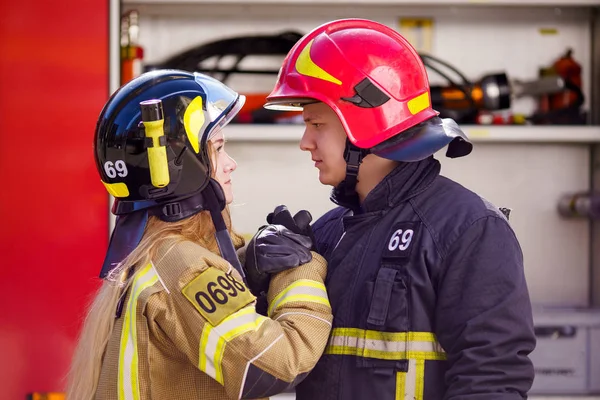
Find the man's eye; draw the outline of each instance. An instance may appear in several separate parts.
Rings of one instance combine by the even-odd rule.
[[[322,126],[324,124],[320,123],[313,123],[313,126],[316,128],[318,128]]]

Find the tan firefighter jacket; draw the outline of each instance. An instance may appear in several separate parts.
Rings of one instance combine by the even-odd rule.
[[[311,262],[273,276],[268,295],[268,318],[255,313],[255,299],[231,265],[216,254],[192,242],[172,242],[161,245],[150,264],[138,268],[126,295],[121,316],[117,318],[104,358],[95,400],[219,399],[262,398],[276,394],[297,384],[312,369],[323,352],[331,329],[332,315],[324,284],[327,263],[315,252]]]

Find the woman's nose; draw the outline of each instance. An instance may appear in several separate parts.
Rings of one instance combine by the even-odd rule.
[[[232,172],[237,168],[237,164],[235,160],[231,157],[228,155],[227,154],[228,159],[228,163],[226,165],[226,171],[228,172]]]

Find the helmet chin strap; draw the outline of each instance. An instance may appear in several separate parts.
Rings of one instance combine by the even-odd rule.
[[[140,242],[143,236],[149,215],[155,216],[164,221],[173,222],[187,218],[203,210],[209,211],[216,230],[215,237],[222,257],[230,263],[240,274],[245,281],[245,275],[232,242],[221,212],[225,207],[225,198],[219,183],[211,178],[207,187],[200,192],[188,198],[149,209],[142,209],[123,215],[119,215],[112,233],[108,250],[100,274],[100,278],[104,279],[108,277],[114,268],[118,266],[128,254],[132,252]]]
[[[346,162],[346,174],[345,179],[332,190],[331,199],[335,204],[351,207],[358,207],[359,205],[358,193],[356,191],[356,186],[358,182],[358,175],[360,166],[365,156],[370,153],[370,149],[363,149],[358,147],[351,143],[349,139],[346,139],[346,144],[344,152],[344,158]]]
[[[370,153],[370,149],[362,149],[352,144],[347,137],[344,153],[344,158],[346,162],[346,177],[342,183],[344,188],[344,194],[348,196],[356,194],[356,185],[358,182],[358,178],[359,168],[365,156]]]
[[[225,206],[225,198],[221,187],[218,185],[209,185],[204,191],[211,217],[216,230],[215,235],[218,247],[222,257],[230,263],[238,272],[246,283],[246,277],[236,252],[222,215],[222,211]]]
[[[190,216],[202,210],[209,210],[216,231],[215,236],[221,256],[231,264],[238,272],[245,281],[245,274],[237,256],[236,252],[222,215],[222,211],[226,205],[225,197],[222,189],[219,183],[215,180],[211,178],[208,185],[199,195],[173,203],[169,203],[161,208],[159,217],[164,220],[176,221]],[[176,214],[167,215],[168,208],[174,210]]]

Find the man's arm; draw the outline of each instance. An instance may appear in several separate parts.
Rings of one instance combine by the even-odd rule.
[[[439,341],[447,353],[450,366],[445,378],[447,389],[444,399],[479,400],[508,400],[525,398],[534,378],[533,366],[528,356],[535,346],[535,339],[530,300],[524,274],[522,251],[514,233],[504,218],[493,216],[488,216],[475,221],[456,241],[449,250],[439,284],[435,328]]]

